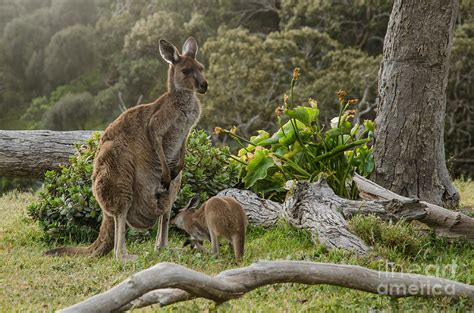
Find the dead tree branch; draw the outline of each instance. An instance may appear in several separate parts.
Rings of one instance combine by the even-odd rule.
[[[430,227],[438,235],[449,238],[466,238],[469,242],[474,243],[474,219],[460,212],[453,211],[424,201],[418,201],[423,207],[424,214],[421,214],[419,218],[415,218]],[[378,197],[384,200],[411,201],[415,200],[398,195],[361,176],[356,174],[353,179],[356,183],[361,191]]]
[[[245,294],[259,287],[280,283],[300,283],[309,285],[326,284],[359,290],[381,295],[388,295],[394,297],[418,296],[427,297],[448,296],[454,298],[463,298],[474,299],[474,286],[443,278],[414,274],[377,271],[358,266],[298,261],[259,261],[247,267],[224,271],[214,277],[195,271],[174,263],[161,263],[133,275],[114,287],[104,292],[65,309],[59,312],[67,313],[78,312],[103,312],[122,311],[158,303],[163,306],[196,298],[206,298],[219,304],[229,300],[239,298]]]

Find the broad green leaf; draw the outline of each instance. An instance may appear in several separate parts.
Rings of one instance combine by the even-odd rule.
[[[296,139],[295,131],[294,130],[290,130],[290,131],[286,133],[286,135],[280,138],[278,142],[282,145],[288,147],[294,143],[295,143]]]
[[[267,171],[270,167],[274,165],[272,158],[268,156],[269,150],[259,150],[256,151],[253,159],[249,163],[247,167],[247,173],[243,180],[245,184],[245,188],[249,188],[253,186],[258,180],[264,179],[267,175]]]
[[[374,166],[375,167],[373,154],[369,154],[368,158],[365,160],[364,167],[365,174],[369,174],[374,170]]]
[[[281,138],[286,136],[290,131],[294,131],[295,129],[300,130],[305,128],[305,125],[301,122],[297,120],[294,120],[295,124],[295,128],[293,125],[291,120],[290,120],[281,127],[277,132],[272,135],[272,137],[265,140],[259,142],[260,147],[261,146],[271,145],[277,143],[278,143]]]
[[[303,123],[307,126],[311,126],[312,123],[315,122],[318,117],[320,111],[316,108],[301,106],[299,106],[293,109],[286,110],[285,114],[292,118],[293,118]]]
[[[285,180],[284,176],[280,173],[276,173],[272,175],[269,169],[269,173],[268,175],[265,179],[257,180],[252,189],[256,192],[264,193],[268,193],[276,191],[276,192],[280,192],[284,190],[284,186]]]
[[[270,134],[267,132],[263,130],[259,130],[257,131],[258,135],[256,136],[254,136],[250,137],[250,142],[251,142],[255,145],[259,145],[260,142],[266,139],[270,138]]]

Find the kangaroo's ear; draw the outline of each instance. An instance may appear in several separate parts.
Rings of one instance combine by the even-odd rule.
[[[179,52],[176,47],[167,41],[163,39],[159,39],[159,47],[160,53],[164,60],[169,63],[172,64],[176,64],[174,63],[178,62],[179,58],[180,57]]]
[[[186,55],[190,57],[195,58],[198,51],[198,45],[196,40],[192,36],[188,38],[183,45],[182,51],[184,55]]]
[[[199,195],[195,195],[188,203],[185,208],[187,209],[191,209],[195,208],[199,205],[200,197]]]

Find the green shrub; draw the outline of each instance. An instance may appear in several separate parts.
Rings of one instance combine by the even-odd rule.
[[[66,242],[81,242],[90,241],[96,238],[102,217],[101,210],[92,193],[91,185],[92,163],[98,144],[100,133],[94,133],[84,146],[77,146],[78,153],[70,158],[70,164],[61,168],[60,172],[48,171],[45,175],[45,180],[42,188],[39,192],[39,201],[30,205],[28,209],[31,217],[40,224],[45,233],[45,239],[49,241]],[[202,130],[197,131],[193,130],[188,140],[187,151],[181,191],[175,204],[175,208],[183,205],[197,193],[204,200],[224,189],[232,186],[237,182],[238,170],[236,163],[228,163],[230,153],[228,147],[219,148],[213,147],[208,135]]]
[[[246,139],[236,134],[236,129],[226,130],[219,127],[215,127],[215,133],[226,132],[243,147],[234,158],[242,164],[241,178],[246,187],[267,197],[283,198],[285,185],[289,181],[314,181],[323,176],[337,195],[354,199],[357,195],[356,185],[349,180],[355,172],[365,176],[371,173],[374,168],[374,162],[372,148],[368,145],[372,139],[374,130],[374,125],[372,121],[364,121],[363,127],[358,124],[352,125],[350,119],[354,117],[355,110],[351,109],[359,102],[355,99],[347,99],[347,94],[341,90],[336,94],[339,100],[339,115],[331,120],[331,127],[326,127],[320,124],[318,103],[311,98],[306,105],[294,106],[293,95],[293,89],[299,77],[299,69],[296,68],[291,81],[290,96],[285,96],[283,106],[277,107],[275,111],[280,128],[272,135],[264,130],[259,130],[257,135]]]

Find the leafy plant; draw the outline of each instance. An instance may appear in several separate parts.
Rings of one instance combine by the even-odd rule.
[[[221,147],[214,147],[208,134],[203,130],[193,130],[188,139],[181,189],[174,207],[177,208],[184,206],[195,194],[199,194],[202,201],[206,200],[224,189],[232,187],[238,183],[239,169],[238,164],[230,159],[231,154],[229,147],[225,146]]]
[[[59,172],[51,171],[46,172],[43,186],[39,193],[39,201],[28,206],[29,215],[39,223],[44,231],[46,240],[63,242],[67,241],[80,242],[90,241],[96,238],[102,217],[102,212],[92,193],[91,178],[93,167],[92,163],[97,150],[100,134],[95,132],[83,146],[76,146],[78,152],[70,158],[70,164],[61,168]],[[182,184],[175,207],[183,206],[192,197],[198,193],[203,201],[223,189],[233,186],[238,181],[238,167],[234,162],[228,163],[230,153],[228,147],[219,148],[213,147],[208,135],[202,130],[192,131],[188,140]]]
[[[275,110],[280,128],[271,135],[263,130],[259,130],[257,135],[246,139],[237,135],[235,129],[227,130],[217,127],[215,133],[226,132],[243,147],[234,158],[242,164],[241,177],[245,187],[269,197],[274,196],[281,197],[287,181],[314,181],[323,176],[337,194],[344,197],[354,198],[357,192],[355,185],[347,183],[355,171],[366,177],[374,168],[372,149],[368,144],[372,140],[374,129],[373,121],[364,121],[363,127],[357,124],[353,125],[349,120],[354,116],[355,110],[348,109],[358,102],[354,99],[346,100],[347,94],[342,90],[337,93],[339,101],[339,115],[331,120],[331,128],[327,129],[320,124],[318,103],[310,98],[307,105],[293,107],[293,89],[299,77],[299,69],[296,68],[291,81],[290,96],[285,95],[284,106],[279,107]]]

